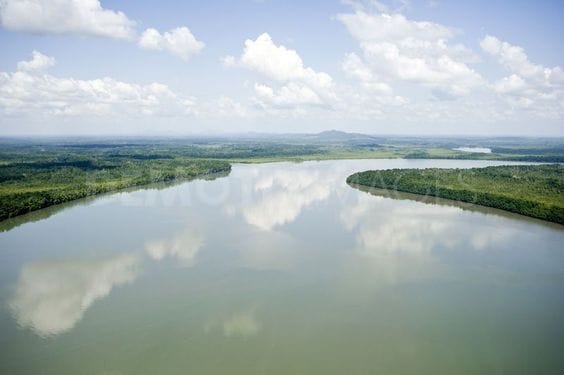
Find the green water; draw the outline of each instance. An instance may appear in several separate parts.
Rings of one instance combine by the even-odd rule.
[[[109,195],[45,211],[2,224],[6,231],[0,233],[0,374],[345,374],[564,373],[564,227],[493,210],[434,199],[423,202],[417,196],[377,191],[364,192],[345,185],[346,176],[359,170],[400,167],[467,167],[503,164],[485,161],[393,160],[369,160],[235,165],[230,176],[210,181],[197,181]]]

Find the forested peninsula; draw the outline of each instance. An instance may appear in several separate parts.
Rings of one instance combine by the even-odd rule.
[[[205,177],[220,173],[226,174],[232,169],[229,162],[217,160],[205,160],[178,158],[152,158],[148,154],[146,158],[94,157],[84,159],[73,157],[60,157],[53,160],[46,155],[45,159],[22,162],[14,162],[0,166],[0,221],[57,204],[103,193],[146,184],[181,179],[191,179]]]
[[[551,165],[534,165],[500,166],[465,169],[401,169],[366,171],[353,174],[347,178],[347,183],[351,184],[399,191],[443,198],[496,208],[532,217],[557,223],[564,224],[564,166],[557,164]]]

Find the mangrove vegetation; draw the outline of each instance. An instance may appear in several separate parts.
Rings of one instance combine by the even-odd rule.
[[[347,184],[395,190],[399,191],[443,198],[491,207],[553,222],[564,224],[564,166],[557,164],[552,165],[519,165],[464,169],[400,169],[369,171],[355,173],[347,178]]]
[[[0,221],[5,219],[57,204],[98,194],[151,183],[167,181],[175,179],[192,179],[230,171],[231,166],[228,162],[217,160],[203,160],[179,158],[116,158],[92,157],[88,159],[80,159],[69,157],[21,162],[3,163],[0,167]]]

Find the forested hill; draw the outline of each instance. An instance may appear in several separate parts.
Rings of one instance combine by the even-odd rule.
[[[552,165],[537,165],[499,166],[482,168],[462,169],[399,169],[359,172],[347,177],[347,183],[384,189],[389,189],[418,194],[438,197],[481,205],[500,209],[561,224],[564,224],[564,166],[556,164]]]

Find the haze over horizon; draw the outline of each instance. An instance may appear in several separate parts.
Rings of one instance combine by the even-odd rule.
[[[0,136],[35,135],[177,135],[263,133],[314,133],[331,129],[377,135],[499,135],[564,136],[564,116],[563,25],[564,3],[560,1],[478,1],[465,3],[432,0],[410,1],[292,1],[272,0],[159,2],[159,8],[138,1],[60,0],[0,0]]]

